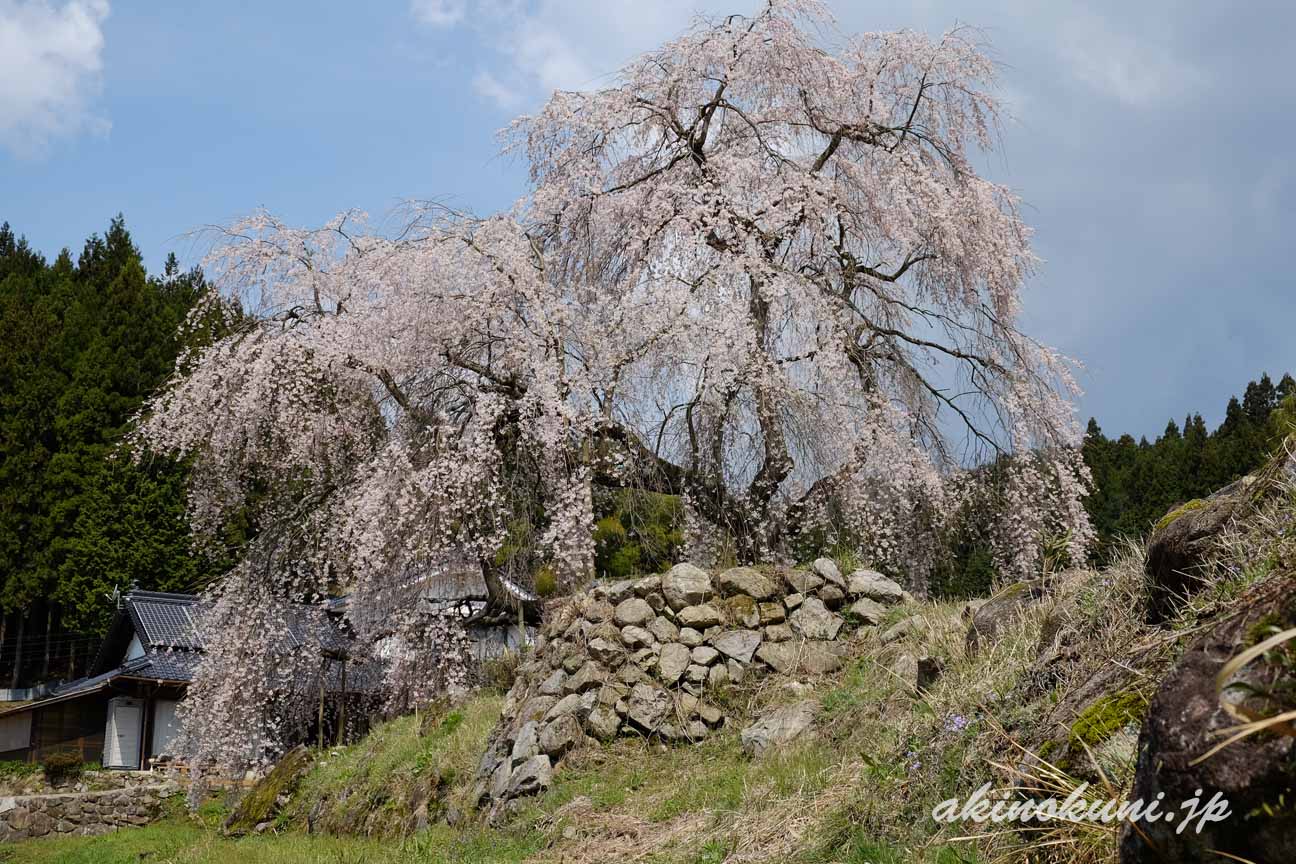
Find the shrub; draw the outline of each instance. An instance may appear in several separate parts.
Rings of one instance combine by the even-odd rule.
[[[518,668],[522,661],[521,652],[510,649],[506,649],[497,656],[485,660],[481,665],[481,685],[489,691],[503,693],[510,689],[517,675]]]
[[[47,782],[54,786],[65,785],[74,782],[80,778],[84,772],[86,767],[79,752],[70,751],[66,752],[55,753],[47,757],[41,765]]]
[[[678,496],[630,490],[596,490],[595,506],[600,518],[596,524],[594,534],[596,575],[613,580],[664,570],[676,561],[684,544],[682,504]]]
[[[536,573],[534,577],[534,586],[536,594],[543,598],[552,596],[557,591],[557,579],[555,571],[551,565],[543,565]]]

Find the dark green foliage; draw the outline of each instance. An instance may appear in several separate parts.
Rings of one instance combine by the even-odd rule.
[[[65,632],[97,632],[107,624],[107,592],[126,586],[173,590],[197,588],[214,572],[212,563],[191,553],[185,515],[183,467],[161,460],[135,465],[124,448],[134,417],[170,375],[182,349],[202,346],[218,333],[214,320],[182,333],[181,325],[197,301],[209,292],[199,271],[181,272],[172,256],[162,277],[149,277],[120,216],[102,237],[90,237],[75,262],[66,249],[50,265],[5,225],[0,228],[0,606],[5,614],[26,613],[36,604]],[[21,676],[26,680],[49,673],[42,665]],[[28,647],[29,658],[40,646]]]
[[[0,786],[8,780],[21,780],[43,771],[43,767],[35,763],[8,759],[0,761]]]
[[[945,599],[968,599],[988,596],[993,593],[993,586],[997,574],[990,549],[983,545],[965,541],[956,543],[950,556],[944,560],[933,570],[930,587],[932,596]]]
[[[684,543],[682,506],[679,498],[675,496],[629,490],[598,490],[595,499],[597,521],[594,535],[596,575],[602,578],[620,579],[641,573],[653,573],[666,569],[676,561]]]
[[[1202,498],[1259,467],[1282,439],[1296,427],[1296,382],[1288,373],[1275,385],[1266,373],[1246,387],[1242,399],[1230,398],[1222,424],[1213,432],[1209,432],[1200,414],[1189,414],[1181,426],[1171,419],[1162,435],[1153,442],[1124,435],[1114,440],[1106,437],[1095,420],[1089,420],[1082,453],[1093,475],[1094,491],[1085,504],[1099,539],[1093,556],[1096,563],[1107,563],[1120,537],[1143,537],[1168,510],[1187,501]]]

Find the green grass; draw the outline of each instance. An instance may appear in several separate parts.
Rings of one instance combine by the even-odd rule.
[[[170,864],[223,864],[234,861],[244,864],[350,864],[409,860],[400,856],[399,850],[370,841],[305,835],[251,837],[234,840],[221,837],[213,830],[182,818],[97,837],[61,837],[0,846],[0,860],[10,864],[139,864],[143,861]]]
[[[443,715],[408,715],[376,726],[368,737],[353,746],[329,750],[302,780],[289,808],[279,819],[280,826],[307,827],[330,833],[395,837],[408,833],[410,813],[426,803],[430,822],[435,822],[444,809],[453,805],[466,810],[469,782],[488,736],[498,718],[502,699],[489,693],[470,700]]]
[[[522,861],[539,849],[537,837],[504,832],[475,830],[457,833],[443,825],[410,839],[397,841],[285,833],[231,839],[222,836],[216,831],[182,817],[99,837],[60,837],[15,844],[0,844],[0,860],[8,864],[226,864],[403,864],[505,864]]]

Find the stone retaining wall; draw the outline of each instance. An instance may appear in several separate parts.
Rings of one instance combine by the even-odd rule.
[[[830,559],[818,559],[810,569],[736,567],[712,575],[690,564],[679,564],[663,575],[596,586],[545,612],[547,620],[530,659],[522,664],[476,775],[478,802],[496,812],[507,801],[545,789],[560,758],[590,738],[606,742],[620,735],[640,735],[676,742],[698,741],[725,725],[727,718],[711,697],[718,690],[764,670],[796,674],[821,674],[838,670],[848,650],[843,637],[852,627],[878,625],[890,605],[908,599],[898,584],[871,570],[858,570],[844,577]]]
[[[110,832],[120,827],[145,825],[161,816],[164,800],[180,792],[180,787],[174,781],[161,784],[97,792],[78,792],[6,797],[0,798],[0,843],[51,835],[96,835]]]

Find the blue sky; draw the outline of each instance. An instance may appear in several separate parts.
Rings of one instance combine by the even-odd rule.
[[[243,2],[164,4],[115,0],[0,0],[0,216],[48,255],[81,242],[121,211],[153,270],[170,250],[195,264],[185,232],[264,207],[291,222],[314,225],[351,206],[379,217],[404,198],[439,198],[482,213],[507,206],[526,189],[523,166],[497,155],[494,133],[516,114],[536,108],[553,88],[595,88],[627,58],[681,31],[696,12],[751,11],[752,0],[627,2],[623,0],[393,0],[389,3]],[[915,28],[938,34],[958,22],[981,27],[1002,67],[1002,91],[1014,115],[985,171],[1022,194],[1044,264],[1026,292],[1031,332],[1085,363],[1083,413],[1096,415],[1107,431],[1157,435],[1168,417],[1198,409],[1218,423],[1225,399],[1260,372],[1296,369],[1296,292],[1286,250],[1296,227],[1296,162],[1292,146],[1296,98],[1287,65],[1296,8],[1282,4],[1035,3],[986,1],[837,2],[832,5],[845,31]]]

